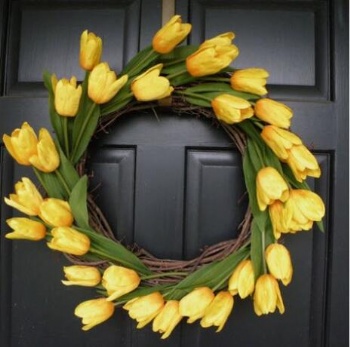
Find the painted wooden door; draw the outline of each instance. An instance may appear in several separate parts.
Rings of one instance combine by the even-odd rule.
[[[348,6],[346,1],[305,0],[295,1],[234,1],[182,0],[176,2],[176,12],[193,25],[189,43],[198,43],[222,32],[234,31],[241,53],[234,65],[238,67],[262,66],[270,71],[269,87],[270,97],[288,104],[294,109],[293,129],[315,153],[323,172],[321,179],[308,181],[327,204],[326,234],[316,230],[284,239],[292,253],[295,272],[293,282],[282,290],[287,312],[283,315],[275,314],[260,318],[254,316],[251,300],[236,300],[234,311],[221,334],[183,323],[165,343],[147,327],[139,331],[123,311],[119,309],[112,319],[88,332],[81,332],[81,322],[73,314],[75,305],[94,296],[94,290],[62,286],[63,266],[69,263],[62,255],[48,250],[43,243],[11,242],[2,237],[9,230],[4,221],[14,213],[2,203],[1,208],[0,269],[1,280],[0,321],[0,345],[5,347],[78,346],[216,346],[348,346],[348,54]],[[140,113],[123,117],[105,136],[95,140],[89,151],[89,165],[96,200],[106,215],[118,238],[130,243],[135,242],[162,258],[192,258],[203,246],[233,237],[245,210],[244,191],[240,156],[224,133],[208,121],[173,114],[169,111],[154,113]],[[42,73],[45,68],[61,77],[75,75],[81,80],[83,73],[78,66],[79,36],[86,28],[102,36],[104,43],[103,57],[117,72],[140,49],[149,44],[154,33],[161,25],[162,2],[157,0],[89,1],[1,0],[0,53],[0,134],[8,133],[28,120],[34,128],[49,126],[46,93],[42,83]],[[12,192],[14,183],[24,176],[32,177],[29,170],[16,166],[1,144],[0,161],[0,186],[2,198]]]

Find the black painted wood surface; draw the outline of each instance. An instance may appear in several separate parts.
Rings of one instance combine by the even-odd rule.
[[[163,341],[147,327],[140,331],[120,308],[112,319],[88,332],[81,332],[81,323],[73,314],[76,304],[95,296],[94,290],[74,287],[64,287],[60,282],[63,276],[62,266],[69,264],[61,254],[50,251],[43,243],[15,242],[7,240],[2,235],[9,230],[4,221],[14,212],[2,203],[1,208],[0,269],[0,346],[8,347],[75,346],[204,346],[348,346],[348,340],[348,109],[348,5],[346,1],[301,0],[297,1],[224,1],[184,0],[176,2],[176,11],[193,24],[193,31],[188,42],[195,43],[225,31],[234,31],[241,54],[234,65],[240,67],[260,66],[270,70],[270,97],[284,102],[294,109],[293,129],[316,154],[323,172],[322,178],[307,181],[325,201],[327,208],[325,235],[317,230],[287,237],[283,240],[292,253],[295,274],[291,285],[281,288],[287,310],[284,315],[276,314],[258,318],[254,315],[251,300],[236,300],[233,312],[224,330],[218,335],[211,329],[204,330],[197,325],[182,324],[167,341]],[[167,110],[158,112],[158,120],[152,112],[123,116],[108,133],[93,142],[89,151],[89,172],[92,176],[91,187],[98,202],[119,238],[131,243],[136,242],[160,257],[173,258],[188,258],[196,255],[201,247],[234,236],[246,206],[240,156],[224,133],[209,121],[185,116],[178,117]],[[1,35],[0,58],[0,133],[9,133],[26,120],[36,129],[40,126],[49,126],[46,93],[41,81],[43,69],[54,72],[60,77],[83,76],[78,66],[79,35],[85,28],[94,31],[104,39],[104,57],[117,72],[140,48],[145,47],[161,24],[161,0],[95,1],[30,1],[0,0]],[[0,188],[2,198],[12,192],[14,183],[21,177],[31,175],[30,170],[16,166],[1,145],[0,158]]]

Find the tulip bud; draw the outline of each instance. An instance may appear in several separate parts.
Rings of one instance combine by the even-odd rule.
[[[57,227],[51,230],[52,237],[51,241],[47,243],[48,247],[54,250],[60,251],[62,252],[80,256],[85,254],[89,251],[90,245],[90,239],[84,234],[75,230],[75,229],[68,227]]]
[[[40,211],[40,206],[43,201],[42,197],[30,179],[24,177],[24,178],[20,181],[15,184],[15,190],[16,194],[10,194],[9,198],[4,198],[6,204],[30,216],[37,216]]]
[[[253,266],[251,260],[243,260],[235,269],[230,278],[228,284],[228,289],[231,295],[235,295],[237,294],[243,299],[247,297],[253,293],[254,289],[255,280]]]
[[[277,279],[281,280],[284,285],[288,285],[291,281],[293,272],[293,269],[290,254],[286,247],[281,244],[274,243],[276,244],[271,244],[266,248],[265,253],[265,259],[270,273]]]
[[[97,104],[102,104],[106,103],[112,99],[126,83],[128,79],[128,75],[124,75],[118,79],[114,71],[110,70],[108,63],[100,63],[94,67],[89,77],[88,82],[88,94],[90,98]]]
[[[187,321],[188,323],[192,323],[197,320],[203,317],[206,309],[210,304],[214,298],[215,295],[211,289],[207,287],[200,287],[195,289],[180,300],[179,309],[181,315],[189,317]]]
[[[52,226],[57,227],[68,227],[72,225],[73,221],[73,216],[68,202],[59,199],[53,198],[46,198],[40,206],[40,212],[39,216],[44,222]]]
[[[139,329],[142,328],[150,322],[160,313],[164,306],[164,300],[162,295],[158,292],[154,292],[154,293],[133,299],[126,303],[123,308],[127,310],[130,317],[138,322],[137,328]]]
[[[249,68],[247,69],[237,70],[232,73],[230,80],[232,88],[238,91],[246,92],[255,94],[260,95],[264,95],[268,93],[265,87],[267,77],[269,77],[269,73],[265,69],[257,68]]]
[[[132,291],[137,288],[141,280],[138,274],[134,270],[119,266],[111,265],[104,272],[102,280],[102,284],[106,289],[109,296],[106,300],[112,301],[119,297]]]
[[[281,201],[277,200],[276,201],[272,203],[269,207],[269,214],[271,221],[273,229],[273,231],[275,239],[279,239],[281,235],[281,233],[285,233],[292,232],[294,231],[289,227],[292,215],[285,207],[285,206]]]
[[[179,302],[175,300],[169,300],[165,305],[158,315],[155,318],[153,322],[152,329],[154,332],[158,332],[162,334],[161,339],[165,339],[170,336],[170,335],[174,329],[178,324],[181,321],[182,317],[179,312]]]
[[[264,274],[258,278],[255,286],[254,301],[254,310],[257,315],[260,316],[263,314],[273,313],[277,307],[280,313],[283,314],[285,309],[280,291],[277,280],[273,276],[269,274]]]
[[[82,318],[82,323],[85,324],[82,328],[82,330],[86,331],[103,322],[110,318],[113,315],[115,308],[114,304],[108,301],[104,298],[100,298],[98,299],[94,299],[82,302],[75,309],[74,313],[77,317]]]
[[[288,185],[276,169],[272,167],[266,167],[259,170],[256,179],[256,188],[258,205],[260,210],[264,211],[268,205],[272,204],[275,200],[279,200],[284,202],[288,199],[289,195],[289,190]]]
[[[205,328],[212,326],[217,326],[218,328],[215,332],[220,332],[223,328],[233,308],[234,302],[232,295],[226,291],[221,291],[216,295],[214,299],[206,309],[203,317],[201,320],[200,325]]]
[[[102,52],[102,39],[91,32],[89,32],[86,30],[81,34],[80,45],[80,66],[84,69],[88,71],[92,70],[97,64],[99,64]]]
[[[33,155],[29,158],[29,162],[35,167],[39,170],[47,173],[55,171],[59,166],[60,162],[60,158],[53,140],[48,130],[43,128],[39,132],[39,141],[37,144],[37,154]]]
[[[189,33],[191,31],[192,25],[187,23],[182,23],[181,16],[175,15],[157,32],[153,38],[152,44],[154,51],[163,54],[171,52]]]
[[[258,100],[255,105],[255,115],[260,119],[266,122],[281,128],[289,128],[291,123],[290,119],[292,118],[293,112],[291,108],[282,103],[273,100],[268,98],[264,98]]]
[[[16,218],[6,219],[7,224],[13,229],[13,232],[5,234],[5,237],[9,239],[24,239],[33,241],[37,241],[45,238],[46,234],[46,227],[42,223],[26,218]]]
[[[18,164],[27,166],[31,165],[29,158],[37,153],[37,137],[32,127],[26,122],[24,122],[21,127],[21,129],[15,129],[11,134],[11,136],[4,134],[3,139],[5,145],[10,155],[15,159]]]
[[[82,93],[82,89],[81,85],[77,86],[77,82],[76,77],[73,76],[70,80],[64,78],[56,82],[56,78],[54,75],[52,78],[53,83],[52,84],[54,95],[54,102],[56,111],[59,115],[69,117],[75,117],[77,113],[79,108],[80,100]]]
[[[164,64],[159,64],[152,67],[142,74],[135,78],[131,85],[131,89],[135,97],[139,101],[146,101],[159,100],[169,96],[173,92],[174,88],[170,86],[170,83],[168,79],[162,76],[159,76],[162,68]]]
[[[100,273],[98,269],[92,266],[76,265],[71,266],[66,266],[62,269],[64,269],[65,276],[68,280],[62,280],[62,283],[67,286],[76,285],[80,286],[93,287],[99,284],[101,279]]]
[[[250,104],[247,100],[228,94],[221,94],[212,100],[211,104],[213,108],[215,114],[218,119],[228,124],[238,123],[244,120],[253,116],[254,114],[253,110]]]
[[[287,223],[288,228],[295,231],[300,230],[307,230],[311,229],[314,221],[321,221],[325,214],[325,207],[323,202],[321,198],[315,193],[308,190],[299,189],[295,189],[290,191],[290,195],[285,205],[287,213],[290,217]]]
[[[234,33],[226,33],[206,41],[200,45],[199,49],[186,58],[186,63],[187,71],[194,77],[198,77],[215,74],[230,65],[233,60],[238,56],[239,52],[238,48],[230,42],[234,38]]]

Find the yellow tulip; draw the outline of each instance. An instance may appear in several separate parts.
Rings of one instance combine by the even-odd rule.
[[[74,313],[77,317],[82,318],[82,323],[85,324],[82,328],[82,330],[86,331],[103,322],[110,318],[114,314],[115,307],[113,303],[108,301],[104,298],[100,298],[98,299],[94,299],[82,302],[75,309]]]
[[[119,297],[132,291],[137,288],[141,280],[138,274],[134,270],[119,266],[111,265],[104,272],[102,280],[102,284],[105,288],[109,296],[106,300],[112,301]]]
[[[21,218],[17,217],[15,218],[7,219],[6,221],[9,226],[13,229],[13,232],[5,234],[5,237],[9,239],[24,239],[28,240],[37,241],[45,238],[46,234],[46,227],[42,223],[26,218]]]
[[[40,211],[40,206],[44,200],[41,195],[38,191],[33,183],[29,178],[23,177],[21,181],[17,182],[15,185],[15,190],[16,194],[10,194],[9,198],[4,198],[6,204],[20,211],[21,212],[30,216],[37,216]]]
[[[290,120],[293,116],[293,112],[291,108],[282,103],[273,100],[268,98],[264,98],[258,100],[255,105],[255,115],[260,119],[267,123],[277,126],[281,128],[289,128],[291,124]]]
[[[152,329],[154,332],[158,332],[162,334],[161,339],[165,339],[170,336],[170,335],[174,329],[179,323],[181,321],[182,317],[179,312],[179,302],[175,300],[167,301],[165,305],[158,315],[155,318],[153,322]]]
[[[210,39],[205,40],[199,47],[200,49],[203,48],[214,46],[231,46],[232,42],[232,41],[235,37],[235,34],[232,32],[227,32],[218,35]]]
[[[215,332],[220,332],[223,328],[233,308],[234,302],[232,295],[226,291],[221,291],[216,295],[214,299],[206,309],[203,317],[200,322],[200,325],[205,328],[212,326],[217,326],[218,328]]]
[[[126,303],[123,308],[127,310],[130,317],[138,322],[137,328],[139,329],[142,328],[150,322],[160,313],[164,306],[164,300],[162,295],[158,292],[154,292],[154,293],[133,299]]]
[[[112,71],[107,63],[100,63],[94,67],[90,74],[88,81],[88,96],[97,104],[101,104],[106,103],[112,99],[126,83],[128,79],[128,75],[123,75],[122,77],[117,79],[117,77],[114,71]]]
[[[49,173],[55,171],[59,167],[60,163],[60,158],[53,140],[50,134],[47,129],[42,128],[39,132],[39,140],[37,144],[37,154],[32,155],[29,159],[29,161],[34,167],[43,172]]]
[[[325,214],[325,207],[323,202],[321,198],[315,193],[308,190],[300,189],[295,189],[290,191],[290,196],[285,205],[286,212],[289,217],[286,223],[288,228],[293,231],[303,230],[307,230],[311,229],[314,221],[321,221]]]
[[[303,144],[300,138],[293,133],[273,125],[269,125],[264,127],[261,133],[261,136],[265,142],[272,150],[280,160],[287,163],[290,167],[296,179],[300,182],[308,176],[316,177],[320,177],[321,171],[316,159],[311,153]]]
[[[268,205],[272,204],[275,200],[279,200],[284,202],[288,199],[289,195],[289,190],[288,185],[276,169],[272,167],[266,167],[259,170],[256,179],[256,184],[257,200],[260,211],[264,211]]]
[[[56,227],[51,230],[52,237],[51,241],[47,243],[48,247],[51,249],[79,256],[85,254],[89,251],[90,245],[90,239],[84,234],[72,228],[68,227]]]
[[[228,289],[231,295],[235,295],[237,294],[243,299],[247,297],[252,294],[254,290],[255,280],[253,267],[251,259],[247,259],[242,261],[235,269],[230,278],[228,284]]]
[[[101,276],[99,270],[95,267],[91,266],[79,265],[73,265],[71,266],[66,266],[62,269],[64,269],[65,276],[68,280],[62,280],[62,283],[67,286],[76,285],[80,286],[93,287],[99,284],[101,280]]]
[[[235,45],[231,44],[231,40],[235,37],[233,33],[226,33],[206,41],[200,46],[198,50],[186,58],[186,64],[187,70],[193,77],[198,77],[215,74],[230,65],[233,60],[238,56],[239,52],[238,48]]]
[[[170,83],[168,79],[162,76],[159,76],[162,68],[164,64],[159,64],[152,67],[142,74],[135,78],[131,85],[131,89],[135,97],[139,101],[146,101],[159,100],[164,98],[170,96],[174,88],[170,86]]]
[[[11,133],[11,137],[5,134],[3,136],[3,140],[6,147],[11,156],[16,160],[18,164],[24,165],[28,166],[31,165],[29,158],[37,153],[37,137],[32,127],[26,122],[24,122],[20,129],[16,129]]]
[[[281,244],[274,243],[268,246],[265,251],[265,259],[270,273],[277,279],[281,280],[285,286],[291,282],[293,273],[293,268],[291,259],[290,254],[286,247]]]
[[[288,158],[286,162],[291,169],[296,179],[301,182],[306,179],[307,176],[315,177],[317,178],[321,176],[321,171],[318,163],[316,159],[312,153],[303,145],[294,146],[290,149]]]
[[[197,320],[203,317],[206,309],[210,304],[213,300],[215,295],[211,289],[207,287],[200,287],[195,289],[180,300],[179,309],[181,315],[184,316],[189,317],[187,321],[188,323],[192,323]]]
[[[192,25],[187,23],[182,23],[181,16],[175,15],[157,32],[153,38],[152,43],[153,49],[157,52],[163,54],[171,52],[180,42],[184,40],[191,31]]]
[[[266,79],[269,77],[269,73],[265,69],[257,68],[249,68],[247,69],[237,70],[233,72],[230,79],[231,87],[236,90],[239,91],[251,93],[259,95],[264,95],[268,93],[265,87],[266,83]]]
[[[285,233],[294,232],[288,226],[288,224],[290,224],[291,217],[291,213],[287,210],[282,202],[278,200],[275,200],[269,207],[269,213],[273,229],[274,236],[276,239],[280,239],[281,233]]]
[[[69,117],[75,117],[78,111],[81,97],[82,93],[82,89],[81,85],[77,86],[77,81],[75,75],[69,80],[65,78],[61,79],[58,82],[55,75],[52,75],[51,79],[54,96],[54,103],[56,111],[59,115]]]
[[[41,203],[39,216],[43,221],[51,226],[56,227],[70,227],[73,222],[73,216],[68,202],[59,199],[53,198],[47,198]]]
[[[228,94],[221,94],[212,100],[211,104],[213,108],[215,114],[218,119],[228,124],[238,123],[248,118],[252,117],[254,113],[252,108],[250,104],[247,100]]]
[[[273,276],[269,274],[264,274],[258,278],[255,288],[254,297],[254,310],[257,315],[260,316],[263,314],[274,313],[277,307],[279,311],[282,315],[284,313],[285,309],[280,291],[277,280]]]
[[[84,70],[90,71],[98,64],[99,64],[102,52],[102,39],[91,32],[89,32],[86,30],[81,34],[80,43],[80,65]]]

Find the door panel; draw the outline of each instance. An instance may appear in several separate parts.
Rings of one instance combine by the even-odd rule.
[[[316,229],[282,239],[292,253],[295,272],[291,285],[281,288],[286,307],[285,315],[275,314],[260,318],[254,315],[251,300],[236,300],[234,310],[224,330],[219,335],[212,329],[201,329],[198,324],[181,324],[168,340],[163,341],[147,327],[139,330],[120,308],[110,320],[88,332],[81,332],[81,321],[72,315],[78,303],[96,296],[95,290],[63,286],[60,282],[63,276],[62,266],[69,264],[62,255],[48,250],[43,244],[10,241],[0,237],[0,345],[5,347],[70,346],[170,346],[191,346],[210,347],[214,345],[270,346],[346,346],[348,341],[348,137],[348,32],[348,3],[340,1],[242,1],[176,1],[176,12],[194,25],[188,42],[197,43],[225,31],[234,31],[241,54],[233,65],[237,67],[259,66],[268,69],[270,74],[269,96],[286,103],[294,110],[293,129],[317,157],[323,173],[320,179],[307,181],[324,200],[327,207],[325,235]],[[109,221],[116,237],[129,244],[136,243],[162,258],[191,258],[207,245],[233,237],[245,211],[247,202],[242,175],[241,156],[223,131],[207,120],[173,114],[170,109],[153,113],[140,113],[123,116],[106,134],[98,135],[89,148],[87,172],[90,176],[90,190]],[[161,2],[157,0],[89,1],[34,1],[0,0],[0,10],[5,10],[0,28],[1,40],[0,133],[9,133],[26,120],[36,129],[40,126],[49,126],[46,92],[41,81],[44,68],[64,78],[74,74],[81,80],[84,76],[78,66],[79,35],[85,29],[98,33],[105,40],[103,57],[117,72],[139,49],[148,45],[161,23]],[[17,180],[30,174],[30,170],[15,165],[1,144],[0,184],[1,196],[8,196]],[[2,203],[1,208],[1,235],[8,230],[5,220],[14,212]]]

